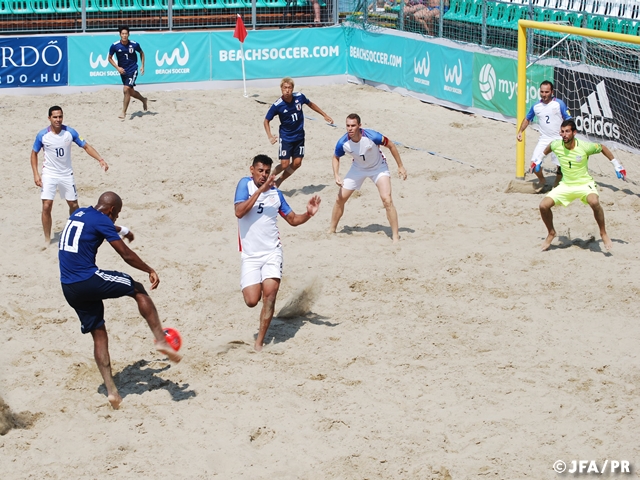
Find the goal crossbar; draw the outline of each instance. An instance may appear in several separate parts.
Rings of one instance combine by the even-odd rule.
[[[640,45],[640,37],[636,36],[612,32],[608,32],[550,23],[527,20],[518,20],[518,60],[517,73],[518,77],[517,98],[517,118],[516,129],[521,124],[525,117],[526,113],[526,78],[527,56],[527,29],[534,29],[550,31],[571,35],[575,35],[633,44]],[[525,141],[521,142],[516,142],[516,179],[524,179],[525,173]]]

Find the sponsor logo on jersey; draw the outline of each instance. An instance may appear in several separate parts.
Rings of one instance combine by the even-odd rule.
[[[428,52],[426,52],[426,56],[419,60],[414,57],[414,82],[429,86],[430,82],[428,78],[430,71],[430,57]]]
[[[586,100],[580,107],[580,114],[575,117],[576,126],[579,132],[589,134],[593,134],[602,137],[613,139],[620,139],[620,127],[615,121],[606,90],[605,81],[603,80],[596,85],[596,89],[587,96]]]

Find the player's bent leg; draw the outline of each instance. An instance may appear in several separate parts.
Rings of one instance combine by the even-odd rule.
[[[69,215],[72,215],[75,211],[79,209],[79,204],[77,200],[67,200],[67,201],[69,208]]]
[[[122,401],[114,381],[111,370],[110,357],[108,349],[108,337],[106,327],[103,325],[91,331],[94,343],[94,355],[95,361],[100,372],[107,390],[108,400],[113,409],[118,409]]]
[[[166,355],[173,362],[178,363],[182,357],[166,341],[165,337],[156,307],[141,283],[134,281],[134,293],[133,297],[137,304],[140,313],[146,320],[155,338],[155,342],[156,350]]]
[[[44,199],[42,202],[42,212],[41,216],[45,241],[45,245],[49,245],[51,240],[52,218],[51,211],[52,213],[53,200]]]
[[[604,212],[600,203],[598,195],[592,193],[587,196],[587,202],[592,209],[594,214],[594,217],[598,225],[601,237],[604,245],[607,250],[611,249],[613,245],[611,240],[606,231],[605,224],[605,219]]]
[[[262,283],[246,286],[242,291],[244,300],[246,305],[251,308],[255,307],[261,299],[262,295]]]
[[[257,351],[261,351],[263,347],[266,334],[274,314],[276,299],[280,284],[280,278],[268,278],[262,281],[263,301],[263,305],[260,316],[260,324],[258,334],[255,341],[254,348]]]
[[[378,177],[376,184],[382,201],[385,208],[386,214],[392,230],[392,239],[395,244],[399,241],[399,232],[397,212],[392,200],[391,189],[391,182],[389,176],[385,175]]]
[[[297,157],[299,158],[294,158],[293,163],[286,168],[284,170],[281,176],[277,179],[275,183],[276,187],[279,187],[283,181],[290,177],[302,164],[302,157]]]
[[[346,203],[355,190],[349,190],[343,187],[340,187],[332,212],[330,227],[328,233],[335,233],[340,219],[344,213],[344,208]]]
[[[555,204],[555,201],[551,198],[547,196],[541,202],[539,206],[541,217],[548,231],[548,234],[543,243],[541,248],[543,252],[548,249],[556,235],[556,232],[553,225],[553,217],[552,208]]]

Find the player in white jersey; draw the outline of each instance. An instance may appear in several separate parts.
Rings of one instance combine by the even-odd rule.
[[[260,324],[254,347],[256,351],[262,350],[266,334],[274,313],[276,297],[278,292],[282,275],[283,256],[279,233],[276,223],[279,214],[292,226],[297,226],[306,222],[317,213],[321,200],[319,196],[314,196],[308,201],[305,214],[296,214],[289,206],[280,191],[274,185],[276,176],[271,174],[273,160],[265,155],[256,155],[250,168],[251,176],[242,178],[237,185],[234,202],[239,231],[239,247],[242,259],[241,276],[241,287],[245,303],[251,308],[255,307],[262,297],[263,305],[260,315]]]
[[[50,126],[40,131],[37,135],[31,153],[31,164],[35,184],[41,188],[42,210],[42,222],[45,239],[45,246],[50,245],[52,222],[51,212],[56,192],[58,189],[61,197],[66,200],[69,206],[69,215],[79,208],[78,199],[71,161],[71,144],[75,143],[86,151],[89,155],[98,160],[104,171],[108,170],[108,165],[95,149],[79,136],[76,130],[63,124],[63,112],[61,107],[52,105],[49,109],[49,116]],[[44,156],[41,176],[38,170],[38,152],[44,148]]]
[[[402,180],[406,180],[407,174],[396,146],[388,138],[373,130],[361,128],[361,120],[358,114],[349,114],[346,120],[347,133],[339,140],[336,146],[332,162],[334,176],[336,184],[340,187],[336,201],[333,209],[329,233],[335,233],[338,223],[344,212],[344,206],[354,191],[360,189],[365,179],[369,178],[375,183],[386,211],[387,217],[391,227],[393,243],[396,243],[399,239],[397,212],[392,200],[390,174],[386,159],[379,147],[381,145],[388,148],[397,163],[399,176]],[[352,155],[353,159],[351,167],[342,181],[339,175],[339,166],[340,158],[346,154]]]
[[[520,143],[523,138],[522,134],[537,115],[538,120],[540,137],[532,156],[530,171],[536,175],[541,185],[545,186],[545,179],[541,167],[545,156],[543,151],[552,141],[560,139],[560,131],[562,122],[571,118],[571,115],[563,101],[554,97],[554,91],[553,84],[549,81],[543,81],[540,86],[540,101],[532,106],[522,123],[517,133],[517,139]],[[562,173],[559,162],[555,154],[551,153],[552,163],[557,166],[557,174],[554,186],[557,186],[562,178]]]

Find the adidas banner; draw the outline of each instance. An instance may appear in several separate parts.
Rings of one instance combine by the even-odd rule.
[[[603,142],[610,141],[619,143],[640,150],[640,138],[637,134],[635,127],[637,123],[637,112],[630,106],[640,104],[640,84],[632,83],[627,80],[604,77],[562,68],[555,68],[555,84],[557,96],[565,102],[575,122],[579,132],[588,138]]]

